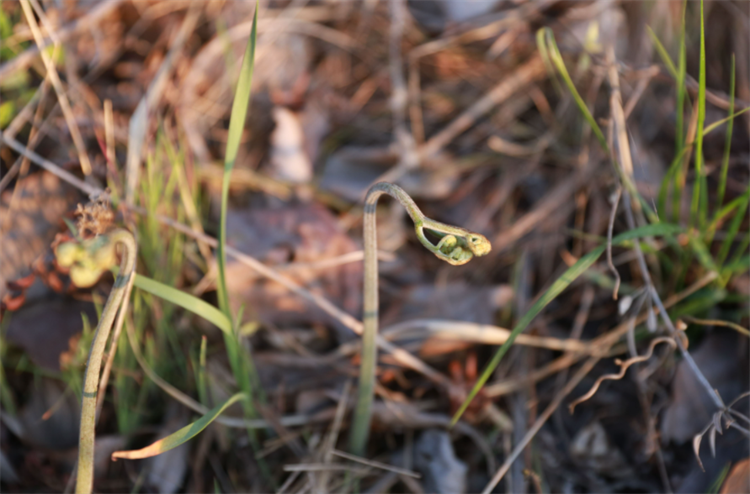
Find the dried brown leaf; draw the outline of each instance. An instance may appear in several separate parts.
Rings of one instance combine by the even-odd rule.
[[[701,470],[705,472],[705,469],[700,458],[700,446],[703,436],[703,432],[695,436],[692,441],[693,445],[693,450],[697,461],[701,469]]]
[[[744,458],[734,464],[727,477],[720,491],[721,494],[728,494],[744,492],[750,492],[750,458]]]

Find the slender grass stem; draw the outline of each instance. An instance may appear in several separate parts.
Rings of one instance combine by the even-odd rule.
[[[718,188],[716,204],[716,211],[720,210],[724,198],[728,173],[729,157],[730,157],[733,128],[734,119],[729,117],[725,138],[725,146],[722,161],[721,174]],[[731,64],[730,90],[729,94],[730,98],[728,113],[730,117],[734,116],[735,76],[735,57],[733,53]]]
[[[708,192],[704,190],[703,149],[703,131],[705,119],[705,102],[706,98],[705,93],[706,81],[705,64],[706,60],[705,49],[704,12],[703,0],[700,1],[700,17],[701,21],[700,30],[699,84],[698,99],[698,114],[697,129],[695,145],[695,175],[693,187],[693,193],[691,205],[691,225],[698,226],[702,226],[700,222],[701,218],[705,215],[705,208],[700,208],[701,204],[701,194]]]
[[[638,242],[634,244],[638,262],[644,282],[650,292],[652,299],[659,310],[659,315],[672,336],[676,335],[677,331],[669,316],[653,283],[642,251]],[[675,338],[676,342],[685,362],[695,375],[697,379],[712,399],[718,408],[724,407],[713,391],[713,388],[699,368],[680,338]],[[630,206],[630,199],[627,191],[624,191],[624,201],[627,225],[632,230],[636,228],[633,212]]]
[[[104,350],[114,321],[131,281],[135,274],[137,247],[134,237],[128,230],[118,229],[108,235],[109,242],[115,245],[120,243],[123,247],[123,255],[119,272],[100,319],[89,356],[84,381],[79,438],[78,471],[75,494],[83,494],[92,492],[93,486],[97,391],[99,382],[99,376]]]
[[[258,15],[257,6],[253,19],[252,31],[247,44],[231,110],[224,162],[224,171],[222,185],[220,227],[220,232],[218,248],[218,265],[219,282],[218,287],[220,308],[228,318],[232,318],[229,302],[226,281],[226,223],[228,204],[229,187],[231,179],[231,173],[238,155],[240,142],[250,101],[257,34],[257,19]]]
[[[685,19],[687,7],[687,2],[683,1],[679,42],[678,71],[676,81],[676,123],[675,156],[681,156],[685,151],[687,145],[684,127],[684,112],[686,97],[685,81],[686,77],[686,55],[685,32]],[[674,182],[672,201],[672,222],[677,223],[679,219],[681,197],[685,182],[686,171],[681,165],[673,176]],[[675,161],[680,161],[676,157]],[[687,98],[688,103],[691,101]]]

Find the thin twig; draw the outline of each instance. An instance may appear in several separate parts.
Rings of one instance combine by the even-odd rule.
[[[74,175],[68,172],[52,162],[43,158],[34,152],[27,149],[20,143],[14,139],[5,135],[2,130],[0,132],[0,141],[15,151],[25,156],[39,166],[66,182],[81,190],[90,196],[96,196],[102,193],[103,190],[93,185],[91,185],[79,179]]]
[[[495,36],[504,29],[524,23],[546,9],[551,4],[555,3],[555,0],[538,0],[534,2],[526,2],[513,9],[508,9],[499,14],[500,18],[478,27],[471,26],[463,32],[449,36],[444,36],[438,39],[427,42],[414,48],[409,54],[409,59],[413,60],[433,54],[459,43],[468,43],[485,39]]]
[[[677,330],[671,320],[657,291],[652,282],[639,242],[635,241],[634,246],[637,256],[638,263],[645,283],[653,301],[659,310],[658,313],[671,335],[677,334]],[[711,396],[713,401],[717,408],[722,408],[723,406],[719,399],[713,391],[713,388],[692,357],[680,338],[676,341],[685,362],[691,369],[706,392]],[[635,229],[635,224],[633,212],[630,206],[630,197],[628,192],[624,190],[624,198],[626,217],[628,228]]]
[[[28,120],[34,111],[34,114],[27,146],[33,149],[45,134],[45,127],[39,125],[41,114],[42,104],[47,94],[49,86],[49,77],[46,75],[40,86],[30,101],[24,107],[3,132],[8,136],[13,138]],[[28,159],[23,156],[19,156],[7,172],[0,180],[0,193],[8,186],[11,181],[24,167],[28,166]],[[53,57],[57,57],[59,48],[57,45],[53,53]],[[21,177],[25,174],[21,172]],[[51,112],[47,118],[53,113]]]
[[[282,485],[277,492],[277,494],[284,494],[286,491],[294,482],[299,476],[302,472],[298,470],[293,472],[292,473],[286,480]]]
[[[417,163],[416,156],[414,156],[415,146],[413,137],[406,128],[406,117],[408,101],[408,92],[404,74],[401,48],[403,33],[406,22],[406,0],[391,0],[389,4],[391,17],[389,40],[389,68],[392,90],[390,105],[393,116],[394,133],[401,150],[403,167],[413,166]]]
[[[513,94],[526,87],[532,82],[542,77],[546,74],[545,68],[540,56],[534,55],[531,59],[521,66],[458,116],[453,121],[418,148],[420,159],[434,155],[460,134],[467,130],[474,122],[496,106],[507,99]]]
[[[533,209],[514,222],[512,226],[496,234],[492,240],[496,253],[500,253],[509,248],[525,235],[532,231],[542,221],[547,219],[561,208],[579,188],[591,180],[592,167],[588,166],[584,168],[580,168],[548,192],[543,199],[534,204]]]
[[[649,296],[648,292],[642,292],[636,299],[635,307],[633,311],[634,315],[628,319],[628,331],[626,337],[628,351],[631,357],[635,357],[637,353],[636,341],[635,336],[636,318],[640,313],[644,303]],[[648,319],[648,313],[646,316],[646,322]]]
[[[626,122],[639,101],[645,90],[648,86],[652,78],[660,72],[659,66],[654,65],[644,71],[646,72],[641,76],[635,89],[631,94],[629,99],[626,104],[624,110],[624,117]]]
[[[344,385],[339,402],[336,409],[336,413],[328,435],[322,447],[323,451],[323,461],[326,465],[331,463],[334,452],[349,400],[349,396],[352,386],[352,380],[347,380]],[[328,492],[328,486],[329,476],[328,472],[323,472],[317,479],[317,492],[323,493]]]
[[[382,335],[390,340],[401,334],[413,329],[421,329],[427,331],[430,337],[453,341],[467,341],[490,345],[499,345],[507,341],[511,331],[505,328],[489,325],[478,324],[471,322],[436,319],[415,319],[393,325],[381,331]],[[566,351],[575,353],[594,354],[599,353],[586,342],[573,337],[565,339],[560,338],[539,336],[521,333],[513,343],[521,345],[548,349],[558,351]],[[348,354],[354,349],[346,346],[340,353]]]
[[[4,130],[5,134],[11,137],[15,137],[31,117],[34,111],[41,103],[46,96],[49,85],[49,78],[45,75],[43,80],[35,92],[33,96],[13,119]],[[57,58],[57,52],[53,52],[53,58]]]
[[[689,323],[694,324],[708,326],[717,326],[728,327],[746,336],[750,336],[750,331],[740,325],[729,321],[717,320],[698,319],[691,316],[681,316],[681,319]]]
[[[342,471],[363,474],[370,472],[371,468],[359,468],[345,465],[337,464],[311,463],[304,463],[302,464],[292,464],[284,465],[283,470],[287,472],[294,472],[298,471],[305,472],[332,471]]]
[[[42,124],[43,105],[40,103],[36,108],[31,125],[28,141],[28,146],[35,147],[45,135],[44,126]],[[25,178],[28,173],[30,165],[30,160],[26,157],[22,155],[18,157],[6,176],[0,182],[0,193],[12,178],[15,171],[19,176],[19,180]],[[17,186],[13,189],[5,218],[0,223],[0,227],[7,231],[7,224],[13,216],[13,212],[18,203],[22,187]],[[45,77],[41,89],[40,102],[44,101],[49,88],[49,77]],[[59,50],[57,45],[53,51],[53,56],[56,56]]]
[[[333,450],[332,453],[337,456],[365,465],[376,468],[415,478],[421,478],[421,474],[406,469],[397,467],[376,461],[363,458],[337,450]]]

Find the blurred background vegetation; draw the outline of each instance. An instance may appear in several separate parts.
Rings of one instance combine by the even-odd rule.
[[[227,228],[227,294],[237,320],[235,340],[196,314],[136,287],[119,341],[97,431],[96,492],[330,492],[346,489],[352,476],[368,492],[479,492],[506,461],[510,465],[496,492],[736,492],[748,486],[748,378],[750,111],[750,2],[622,1],[293,0],[260,2],[252,97],[231,180]],[[50,245],[69,234],[76,208],[94,190],[108,189],[115,223],[127,226],[138,237],[138,273],[218,306],[216,250],[229,117],[256,4],[237,1],[24,0],[0,2],[0,296],[3,302],[0,330],[0,481],[4,492],[69,491],[76,453],[82,377],[96,322],[114,278],[106,274],[94,289],[77,288],[55,262]],[[369,185],[381,179],[400,184],[431,218],[482,233],[493,243],[493,252],[462,267],[448,267],[418,245],[401,206],[383,200],[379,210],[381,334],[439,373],[441,381],[407,367],[391,352],[379,353],[374,419],[367,457],[402,470],[390,470],[344,458],[359,365],[357,326],[362,306],[362,200]],[[525,329],[454,428],[448,425],[500,344],[572,266],[614,236],[650,225],[652,234],[617,245],[574,278]],[[142,447],[196,419],[185,398],[213,408],[241,389],[253,389],[252,410],[236,404],[194,440],[162,455],[142,461],[109,461],[112,451]],[[690,357],[727,406],[735,427],[698,445],[703,472],[694,453],[693,438],[713,422],[714,402],[674,345],[649,346],[672,326],[685,335]],[[569,412],[568,405],[635,353],[650,356]],[[667,307],[670,324],[657,316],[660,301]],[[282,277],[271,280],[258,261]]]

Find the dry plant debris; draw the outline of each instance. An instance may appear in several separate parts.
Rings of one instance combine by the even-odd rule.
[[[230,398],[240,387],[217,326],[136,287],[124,322],[129,344],[111,347],[111,377],[101,406],[95,462],[97,492],[337,492],[358,489],[367,492],[569,492],[737,492],[748,485],[750,271],[748,203],[750,141],[750,96],[750,3],[704,2],[704,72],[701,76],[701,3],[608,1],[468,2],[454,0],[331,2],[272,0],[260,4],[252,100],[230,186],[227,282],[241,350],[252,360],[263,395],[252,418],[236,403],[189,444],[145,462],[109,461],[110,452],[144,446]],[[54,261],[53,248],[73,238],[72,221],[81,238],[94,238],[123,223],[138,237],[138,273],[217,306],[215,256],[223,157],[234,90],[256,7],[248,2],[27,1],[0,3],[0,455],[0,491],[65,491],[71,485],[81,378],[98,311],[115,278],[106,273],[92,289],[79,289]],[[362,198],[377,180],[394,181],[411,195],[429,217],[479,232],[492,242],[493,252],[462,267],[446,267],[414,242],[402,209],[384,203],[378,210],[381,330],[371,434],[365,459],[346,453],[356,393],[362,326]],[[609,239],[607,252],[534,317],[455,428],[450,419],[512,328],[556,280]],[[549,28],[580,102],[539,42],[538,29]],[[679,235],[648,234],[616,246],[617,235],[662,222],[682,225]],[[585,105],[602,136],[580,114]],[[699,124],[716,127],[700,138]],[[696,174],[695,154],[704,156]]]

